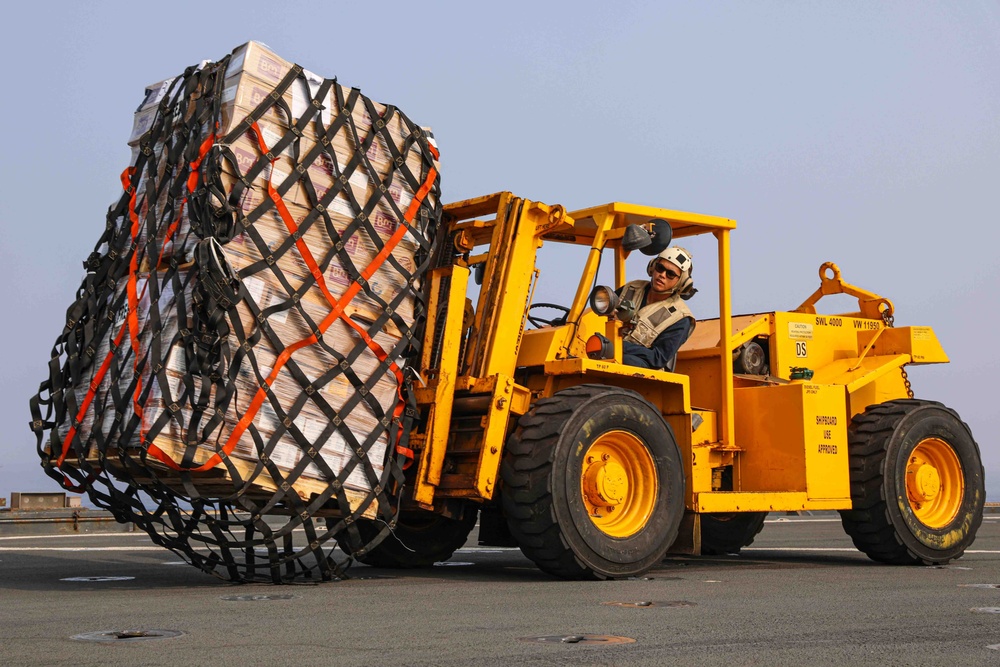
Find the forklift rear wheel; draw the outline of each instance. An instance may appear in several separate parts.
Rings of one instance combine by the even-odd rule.
[[[891,401],[871,407],[852,421],[849,432],[851,488],[853,509],[841,512],[843,526],[857,547],[875,561],[893,564],[940,564],[958,558],[973,541],[981,522],[985,498],[984,475],[979,449],[968,427],[954,411],[937,402],[910,399]]]
[[[659,562],[676,537],[684,510],[684,481],[680,453],[672,432],[657,409],[634,391],[601,385],[579,385],[538,401],[522,419],[507,443],[501,470],[503,482],[502,503],[509,527],[523,553],[548,573],[568,579],[599,579],[638,576]]]
[[[361,562],[369,566],[397,569],[429,567],[435,563],[449,559],[455,551],[464,545],[476,522],[477,512],[468,507],[461,519],[456,520],[429,512],[401,512],[396,526],[379,544],[358,556],[352,546],[352,540],[346,536],[337,542],[341,549]],[[385,524],[368,520],[358,520],[357,525],[362,541],[366,544],[375,538]]]
[[[708,513],[700,515],[701,527],[701,554],[708,555],[738,554],[742,548],[752,544],[756,536],[762,529],[768,512],[743,512],[739,513]]]

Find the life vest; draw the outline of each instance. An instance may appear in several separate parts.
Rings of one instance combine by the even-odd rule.
[[[670,327],[685,318],[691,319],[692,328],[696,320],[692,313],[683,300],[677,293],[667,299],[641,307],[631,321],[632,329],[623,339],[650,348],[658,335]],[[643,297],[650,284],[648,280],[637,280],[628,283],[622,288],[621,299],[628,300],[637,305],[642,303]]]

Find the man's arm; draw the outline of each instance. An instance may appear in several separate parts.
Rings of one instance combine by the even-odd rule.
[[[684,318],[659,334],[650,348],[626,341],[623,344],[623,364],[655,369],[664,369],[677,351],[689,335],[691,327],[690,319]]]

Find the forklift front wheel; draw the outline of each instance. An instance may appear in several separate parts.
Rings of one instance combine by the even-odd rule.
[[[672,432],[657,409],[635,392],[605,385],[579,385],[538,401],[522,419],[507,443],[501,470],[503,482],[502,503],[511,532],[524,554],[549,574],[571,579],[599,579],[638,576],[659,562],[677,535],[684,508],[684,479],[680,453]]]

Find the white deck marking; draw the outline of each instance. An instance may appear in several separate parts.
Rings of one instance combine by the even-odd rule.
[[[148,538],[148,535],[144,532],[116,532],[114,533],[79,533],[57,534],[42,535],[20,536],[6,536],[0,537],[0,541],[13,540],[44,539],[53,539],[68,538],[72,539],[90,537],[94,538],[117,537]]]
[[[96,552],[107,551],[111,552],[148,551],[165,551],[165,547],[155,546],[134,546],[132,547],[0,547],[0,552],[29,552],[48,551],[71,552]]]
[[[789,551],[802,552],[851,552],[862,553],[858,549],[854,548],[818,547],[744,547],[740,551],[756,551],[779,552]],[[1000,554],[1000,550],[966,550],[964,554]]]

